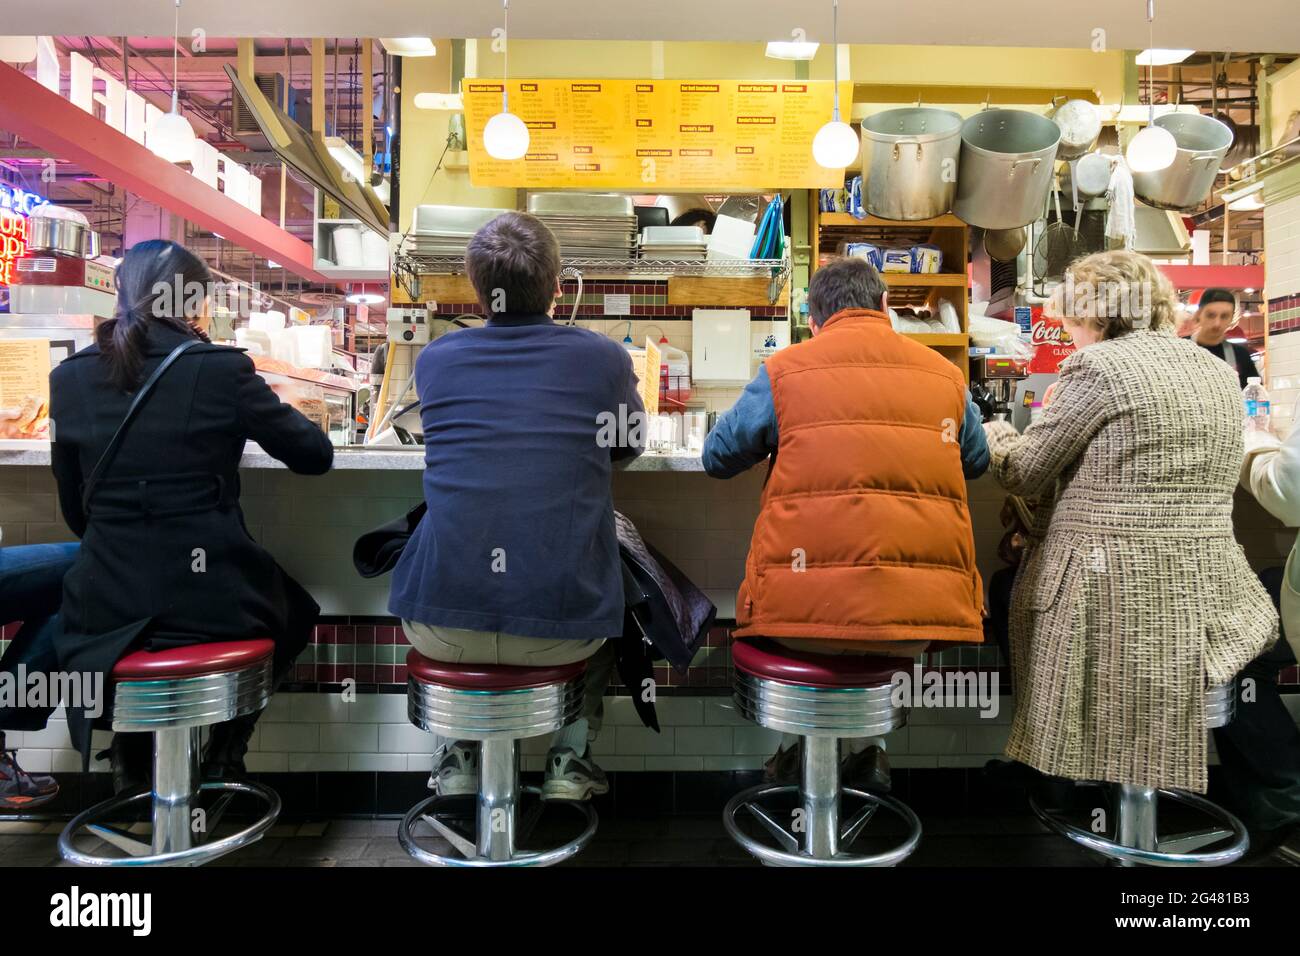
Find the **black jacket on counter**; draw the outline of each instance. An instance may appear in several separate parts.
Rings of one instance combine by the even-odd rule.
[[[60,670],[105,674],[126,651],[255,638],[275,640],[274,673],[282,676],[308,641],[320,607],[249,534],[239,504],[239,465],[246,440],[253,440],[296,473],[322,474],[331,467],[334,451],[326,435],[295,409],[281,402],[242,350],[203,343],[189,349],[166,371],[130,426],[90,500],[88,514],[82,507],[83,485],[124,416],[133,396],[113,386],[98,347],[93,345],[64,360],[51,374],[52,464],[64,519],[83,545],[64,581],[61,634],[55,638]],[[147,377],[188,334],[154,325],[149,329],[143,375]],[[74,746],[88,754],[91,727],[82,714],[68,713]]]

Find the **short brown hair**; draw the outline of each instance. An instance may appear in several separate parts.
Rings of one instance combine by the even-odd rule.
[[[1079,324],[1086,323],[1101,331],[1103,339],[1113,339],[1137,329],[1170,330],[1176,326],[1178,299],[1171,282],[1148,256],[1126,250],[1113,250],[1091,254],[1076,261],[1066,269],[1065,279],[1052,294],[1045,309],[1048,316],[1068,319]]]
[[[469,242],[466,253],[467,270],[481,305],[489,313],[546,313],[554,303],[561,266],[558,242],[554,235],[540,219],[524,213],[510,212],[496,217],[480,229]]]
[[[815,271],[809,285],[807,297],[811,322],[820,327],[828,318],[845,309],[863,309],[880,310],[887,287],[875,267],[864,259],[853,257],[840,257],[832,260]]]

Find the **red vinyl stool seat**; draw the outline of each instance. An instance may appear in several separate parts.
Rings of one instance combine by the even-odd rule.
[[[157,651],[139,650],[128,653],[118,660],[111,673],[112,681],[149,680],[193,677],[242,669],[256,664],[271,657],[274,651],[274,642],[268,639],[249,640],[198,644]]]
[[[502,665],[449,663],[431,660],[412,648],[406,659],[409,677],[420,682],[464,690],[505,691],[568,683],[585,672],[586,662],[537,667]]]
[[[894,674],[899,671],[911,672],[915,663],[914,659],[861,654],[832,655],[798,651],[764,638],[737,639],[732,646],[732,656],[737,669],[761,679],[803,686],[829,688],[858,688],[890,683]]]

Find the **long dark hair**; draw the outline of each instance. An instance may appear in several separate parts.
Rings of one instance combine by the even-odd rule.
[[[200,335],[186,314],[186,304],[192,304],[196,295],[206,296],[212,279],[209,269],[196,255],[177,243],[165,240],[148,240],[137,244],[127,251],[117,268],[115,278],[117,297],[114,316],[100,323],[96,329],[96,339],[114,385],[127,392],[140,386],[148,330],[153,324],[183,332]]]

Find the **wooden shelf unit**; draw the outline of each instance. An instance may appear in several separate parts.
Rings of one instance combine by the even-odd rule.
[[[889,303],[896,308],[912,306],[928,309],[937,314],[939,300],[946,299],[957,310],[961,333],[911,333],[908,337],[933,349],[958,366],[969,381],[968,257],[969,225],[952,214],[916,221],[895,221],[872,216],[859,219],[850,214],[821,212],[818,191],[812,190],[809,196],[812,271],[819,266],[822,253],[835,254],[840,242],[868,242],[886,247],[929,243],[940,247],[943,257],[942,272],[935,274],[881,273],[889,289]]]

